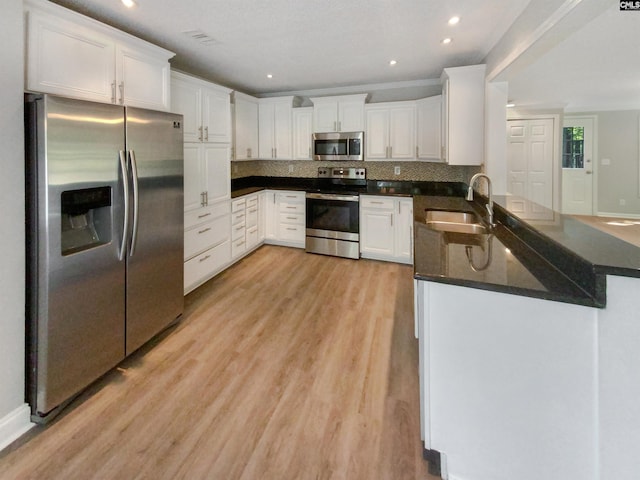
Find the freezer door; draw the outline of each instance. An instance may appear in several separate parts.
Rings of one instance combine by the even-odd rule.
[[[126,139],[131,179],[131,224],[127,258],[126,327],[126,354],[130,354],[180,316],[183,310],[183,233],[184,229],[183,206],[183,140],[182,115],[126,107]]]
[[[124,111],[122,107],[41,95],[30,95],[25,102],[27,146],[27,293],[28,398],[36,421],[67,400],[124,359],[125,263],[118,258],[123,237],[123,198],[119,152],[124,149]]]

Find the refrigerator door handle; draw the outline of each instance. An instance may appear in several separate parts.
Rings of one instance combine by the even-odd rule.
[[[120,251],[118,257],[121,262],[125,258],[127,233],[129,228],[129,187],[127,165],[125,152],[121,150],[119,153],[119,158],[122,176],[123,186],[124,208],[123,231]]]
[[[131,163],[131,167],[133,191],[133,224],[129,256],[134,256],[136,244],[137,239],[138,227],[139,199],[138,172],[134,150],[129,150],[129,155]]]

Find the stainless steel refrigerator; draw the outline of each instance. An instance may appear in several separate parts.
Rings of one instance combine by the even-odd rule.
[[[27,223],[27,395],[34,421],[45,422],[76,394],[116,365],[179,317],[183,309],[183,137],[182,115],[70,99],[51,95],[27,94],[25,100]]]

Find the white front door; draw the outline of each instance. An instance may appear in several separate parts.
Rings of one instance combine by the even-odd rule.
[[[585,117],[571,117],[565,116],[564,121],[562,151],[562,213],[569,214],[593,215],[593,153],[594,125],[593,118]]]
[[[507,120],[507,155],[508,173],[507,187],[508,193],[524,199],[510,198],[511,205],[522,218],[531,219],[552,219],[553,197],[553,154],[554,118],[541,118],[531,119]]]

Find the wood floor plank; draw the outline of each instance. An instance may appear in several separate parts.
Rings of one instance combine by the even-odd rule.
[[[365,260],[358,261],[308,254],[296,249],[264,246],[186,297],[184,318],[83,392],[49,427],[38,427],[0,454],[0,479],[133,479],[310,480],[433,479],[420,453],[417,342],[413,336],[412,270],[409,266]]]

